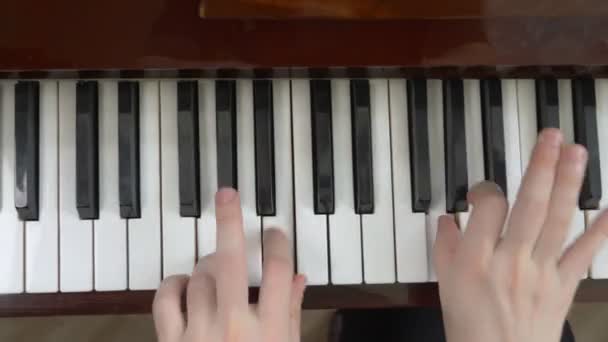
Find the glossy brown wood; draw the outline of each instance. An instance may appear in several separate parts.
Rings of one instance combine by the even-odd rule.
[[[597,0],[576,1],[554,0],[525,1],[521,0],[497,1],[490,7],[478,6],[470,1],[446,1],[447,6],[436,6],[438,0],[412,1],[405,19],[376,21],[370,20],[347,21],[330,19],[199,19],[199,0],[125,0],[86,1],[74,0],[52,1],[20,0],[16,1],[0,1],[0,77],[127,77],[207,77],[224,76],[285,77],[347,75],[422,75],[440,77],[460,75],[492,75],[537,76],[541,74],[573,75],[580,74],[606,75],[608,61],[608,26],[604,17],[608,3]],[[136,291],[109,293],[0,295],[0,316],[108,313],[134,313],[149,312],[153,293]],[[438,305],[436,285],[422,285],[310,287],[306,292],[304,308],[355,307],[378,307],[412,305]],[[585,281],[576,297],[582,301],[608,300],[608,283],[604,281]],[[500,6],[508,6],[511,12],[500,13]],[[251,296],[254,300],[258,292],[252,289]]]
[[[120,292],[107,292],[40,294],[28,294],[0,295],[0,317],[40,316],[59,315],[94,314],[123,314],[150,313],[154,291],[124,291]],[[354,308],[372,308],[414,306],[439,306],[438,288],[436,284],[414,284],[408,285],[400,284],[395,285],[335,286],[311,286],[306,291],[303,305],[303,309]],[[608,301],[608,280],[585,280],[581,284],[576,296],[576,302]],[[255,303],[259,291],[253,287],[250,291],[250,300]]]
[[[580,1],[562,0],[461,0],[457,1],[446,0],[407,1],[399,0],[201,0],[200,7],[200,16],[207,18],[237,17],[280,18],[322,17],[349,19],[392,19],[415,18],[463,18],[486,17],[525,16],[575,16],[584,15],[599,16],[608,14],[608,2],[601,0],[584,0]]]
[[[478,18],[428,18],[376,21],[344,21],[328,19],[278,20],[244,19],[201,19],[198,15],[199,0],[129,0],[83,1],[75,0],[51,1],[22,0],[0,2],[0,76],[5,77],[21,77],[29,75],[68,76],[81,77],[101,71],[116,75],[126,74],[152,76],[159,74],[169,77],[191,72],[210,76],[226,71],[238,74],[243,71],[273,73],[278,70],[288,74],[299,71],[314,72],[359,70],[364,73],[368,70],[423,70],[450,67],[461,70],[474,67],[503,68],[524,67],[595,67],[608,65],[608,26],[603,16]]]

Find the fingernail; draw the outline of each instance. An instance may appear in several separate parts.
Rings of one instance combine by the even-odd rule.
[[[216,197],[216,201],[220,204],[225,204],[230,202],[235,198],[237,193],[234,189],[230,188],[221,188],[217,193]]]
[[[302,288],[303,286],[303,291],[305,291],[307,287],[308,283],[308,281],[307,277],[303,274],[298,273],[298,274],[295,276],[301,280]]]
[[[542,131],[539,137],[538,141],[544,143],[545,143],[553,147],[559,147],[561,144],[563,139],[560,130],[552,128],[553,129],[546,129]]]
[[[575,161],[582,162],[585,160],[586,154],[586,148],[580,145],[574,145],[572,148],[573,152],[572,153],[572,157],[573,157]]]
[[[493,184],[497,192],[504,195],[504,191],[501,187],[501,186],[496,183],[493,182]]]
[[[479,186],[483,186],[480,188],[483,190],[492,191],[496,191],[500,193],[504,193],[502,189],[496,182],[490,181],[480,181],[482,182],[478,183]]]

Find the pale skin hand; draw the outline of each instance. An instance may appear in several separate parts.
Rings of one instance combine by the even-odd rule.
[[[466,233],[461,234],[451,216],[441,217],[434,254],[447,337],[449,342],[495,341],[500,342],[559,342],[563,324],[580,279],[588,268],[594,255],[608,235],[608,215],[604,212],[579,240],[563,253],[563,246],[576,205],[585,169],[586,153],[581,146],[563,145],[561,134],[556,130],[547,130],[542,133],[523,181],[518,198],[510,213],[504,196],[492,183],[481,183],[470,190],[469,199],[473,207]],[[177,276],[165,280],[156,295],[153,310],[158,337],[160,342],[195,341],[299,341],[300,308],[305,285],[303,276],[292,276],[293,263],[289,246],[284,236],[275,230],[265,237],[265,254],[264,277],[258,306],[248,306],[245,246],[238,195],[230,190],[221,190],[217,199],[218,240],[216,253],[201,260],[193,272],[192,278]],[[181,313],[180,296],[187,291],[187,314]],[[237,196],[224,202],[229,195]]]
[[[493,183],[480,183],[469,192],[469,200],[473,207],[466,231],[462,235],[451,216],[441,216],[434,254],[447,338],[449,342],[559,342],[566,316],[581,278],[589,268],[593,257],[608,235],[608,215],[604,211],[591,227],[572,245],[564,251],[563,247],[577,202],[584,174],[587,157],[585,149],[580,146],[562,144],[562,137],[558,129],[543,130],[534,152],[519,193],[510,213],[504,196]],[[505,230],[501,238],[503,226]]]
[[[221,189],[216,196],[217,238],[216,252],[201,259],[195,268],[191,277],[185,275],[170,277],[164,280],[156,294],[153,306],[153,314],[157,335],[160,342],[217,342],[221,341],[240,342],[300,342],[300,310],[306,279],[300,275],[294,276],[292,254],[287,238],[279,230],[269,230],[264,235],[264,255],[263,276],[258,305],[248,305],[248,290],[247,267],[242,217],[239,197],[237,192],[231,189]],[[181,296],[186,293],[186,313],[181,313]]]

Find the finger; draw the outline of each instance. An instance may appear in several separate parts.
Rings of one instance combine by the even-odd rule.
[[[223,188],[216,194],[216,221],[217,225],[216,258],[216,268],[222,271],[215,274],[216,280],[218,312],[230,312],[234,310],[246,310],[248,306],[248,283],[245,240],[243,229],[243,222],[239,195],[234,189]]]
[[[581,278],[589,268],[595,255],[604,244],[608,235],[608,211],[604,210],[597,218],[590,228],[571,246],[568,248],[560,260],[558,267],[562,280],[569,286],[571,290],[575,289]]]
[[[473,257],[477,259],[481,260],[480,256],[488,256],[493,255],[496,244],[504,225],[508,207],[507,201],[504,194],[496,184],[491,182],[481,182],[473,187],[469,192],[467,197],[468,201],[472,206],[472,210],[468,221],[467,228],[464,234],[463,243],[465,250],[474,253]]]
[[[160,342],[171,342],[180,340],[185,330],[185,320],[182,312],[181,299],[188,283],[189,277],[185,275],[177,275],[164,279],[155,295],[153,302],[153,316],[157,335]]]
[[[293,279],[292,285],[291,296],[290,312],[291,324],[291,342],[300,342],[301,317],[303,297],[306,286],[306,277],[303,275],[296,275]]]
[[[437,272],[437,276],[441,277],[448,268],[461,242],[461,234],[455,221],[453,215],[443,215],[439,217],[437,236],[433,251],[435,268]]]
[[[264,250],[263,273],[258,310],[261,318],[270,322],[275,322],[276,326],[282,329],[289,329],[289,324],[290,306],[293,275],[293,260],[289,242],[285,235],[280,231],[275,229],[269,229],[264,234]],[[287,336],[288,331],[276,332],[281,336]]]
[[[522,184],[512,210],[505,235],[499,248],[516,249],[526,249],[531,251],[536,242],[547,213],[555,176],[555,169],[559,158],[560,146],[563,139],[560,131],[556,129],[547,129],[540,133],[538,142],[535,147],[527,170],[522,180]]]
[[[534,251],[534,257],[536,260],[553,262],[557,261],[562,254],[564,244],[570,228],[574,212],[577,208],[579,194],[582,184],[584,176],[587,157],[586,151],[584,147],[576,145],[563,146],[557,169],[556,179],[552,194],[547,217],[542,229],[541,233]]]
[[[188,285],[187,294],[187,300],[188,322],[195,322],[195,326],[204,328],[208,327],[214,315],[216,308],[216,294],[214,273],[216,273],[215,264],[215,254],[209,254],[200,260],[195,267]]]

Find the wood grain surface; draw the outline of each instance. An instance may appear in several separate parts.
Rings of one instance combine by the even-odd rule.
[[[122,291],[115,292],[64,293],[0,295],[0,317],[42,316],[96,314],[135,314],[151,312],[151,306],[155,291]],[[341,286],[311,286],[306,289],[303,305],[303,309],[367,308],[378,308],[416,306],[437,307],[439,303],[439,299],[437,285],[433,283],[427,284],[412,284]],[[584,280],[581,284],[576,296],[576,301],[580,303],[587,302],[608,302],[608,280]],[[257,302],[258,288],[250,288],[250,302]]]
[[[515,16],[529,17],[544,16],[605,16],[608,12],[608,2],[601,0],[538,0],[534,1],[522,0],[437,0],[415,1],[393,0],[201,0],[199,9],[201,17],[208,18],[226,17],[287,18],[324,17],[329,18],[352,19],[356,20],[361,19],[462,18],[481,18]]]
[[[549,72],[555,67],[600,67],[608,65],[608,27],[604,16],[578,16],[442,17],[440,13],[436,16],[395,20],[372,21],[368,20],[346,21],[334,19],[200,19],[198,12],[199,0],[111,0],[96,2],[74,0],[54,1],[21,0],[0,2],[0,73],[4,77],[20,77],[24,75],[69,75],[81,77],[97,72],[125,75],[147,71],[147,75],[160,74],[178,76],[185,72],[213,75],[227,70],[235,73],[281,70],[290,75],[292,71],[359,70],[420,70],[450,68],[457,70],[480,67],[500,70],[519,67],[548,68]],[[593,9],[601,14],[602,6]],[[592,0],[583,4],[595,4]]]

